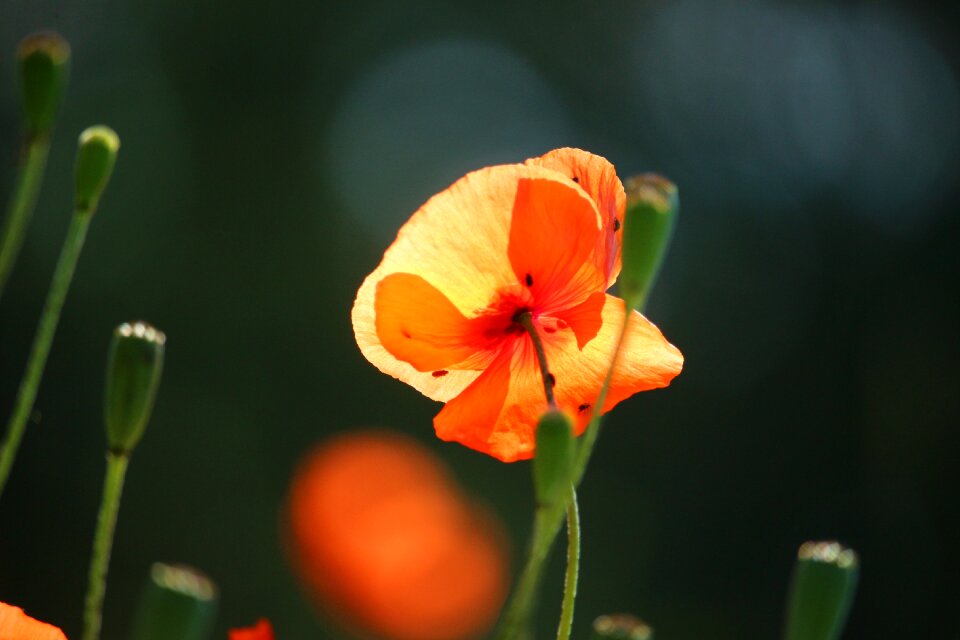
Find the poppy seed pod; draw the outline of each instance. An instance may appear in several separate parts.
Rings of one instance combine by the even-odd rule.
[[[836,542],[806,542],[800,547],[794,569],[787,606],[785,640],[833,640],[840,638],[855,594],[859,570],[859,561],[856,553]]]
[[[534,482],[538,504],[545,506],[554,504],[563,498],[570,486],[574,452],[574,444],[571,421],[562,411],[550,410],[541,417],[536,430],[536,452],[533,462]]]
[[[139,441],[149,420],[160,379],[164,357],[165,335],[145,322],[123,323],[115,330],[109,354],[107,369],[105,414],[108,445],[110,450],[122,453],[130,453]]]
[[[630,307],[642,309],[654,284],[671,239],[679,206],[678,191],[673,183],[656,174],[645,174],[626,180],[625,187],[627,196],[626,213],[623,225],[622,254],[622,269],[619,281],[620,292]]]
[[[48,134],[53,127],[62,99],[69,71],[70,49],[69,44],[59,34],[52,32],[39,32],[26,37],[20,42],[17,53],[19,67],[21,95],[26,128],[28,136],[35,137]]]
[[[204,640],[209,637],[215,618],[218,595],[216,585],[203,574],[187,566],[153,563],[147,582],[141,595],[130,640],[165,640],[169,638],[184,640]]]
[[[654,640],[653,629],[637,617],[627,614],[618,614],[600,616],[594,622],[592,640]]]
[[[107,185],[113,170],[120,143],[118,136],[112,129],[106,126],[99,125],[88,128],[80,134],[75,165],[75,207],[78,212],[91,214],[95,212],[100,198]]]

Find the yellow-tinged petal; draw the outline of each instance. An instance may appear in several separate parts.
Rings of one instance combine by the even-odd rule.
[[[459,394],[479,377],[481,370],[452,369],[441,375],[434,375],[435,371],[422,371],[409,362],[394,355],[384,345],[377,331],[376,294],[379,282],[392,274],[403,273],[419,276],[436,289],[467,319],[476,318],[504,290],[520,286],[508,255],[514,209],[521,180],[549,180],[569,185],[569,179],[558,172],[541,167],[516,164],[490,167],[468,174],[426,202],[401,229],[376,270],[367,277],[358,292],[352,312],[352,320],[356,339],[363,355],[382,371],[411,385],[432,399],[446,402]],[[599,229],[599,213],[595,222]]]

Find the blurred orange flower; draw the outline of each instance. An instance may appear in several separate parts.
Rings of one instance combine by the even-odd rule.
[[[272,627],[268,619],[261,618],[254,626],[229,630],[228,635],[229,640],[274,640],[274,635]]]
[[[25,614],[22,609],[0,602],[0,640],[67,640],[61,629],[39,621]]]
[[[363,431],[337,437],[308,455],[296,471],[289,494],[289,540],[294,567],[316,603],[346,627],[394,640],[451,640],[476,637],[493,625],[505,597],[508,584],[507,554],[501,530],[488,513],[467,502],[439,460],[424,447],[406,436],[380,431]]]
[[[351,313],[355,335],[363,355],[377,367],[446,405],[433,421],[437,435],[507,461],[530,458],[534,451],[534,428],[547,405],[531,337],[516,322],[520,313],[529,312],[543,341],[559,407],[574,417],[576,434],[583,433],[611,360],[624,315],[624,301],[605,293],[619,275],[621,225],[625,209],[625,193],[612,165],[601,157],[576,149],[559,149],[521,164],[493,166],[470,173],[425,203],[402,228],[377,269],[364,280]],[[638,313],[634,313],[603,412],[637,392],[667,385],[681,370],[683,357],[655,326]]]

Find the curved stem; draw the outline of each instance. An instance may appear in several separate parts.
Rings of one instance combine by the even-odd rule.
[[[499,640],[525,640],[530,637],[529,625],[534,602],[545,560],[560,529],[567,505],[563,501],[547,507],[539,506],[535,512],[534,523],[526,564],[501,620],[500,626],[495,638]],[[599,394],[584,439],[578,448],[571,476],[573,491],[579,487],[599,432],[600,412],[607,395],[617,361],[626,336],[631,313],[628,308],[610,367]],[[532,317],[528,314],[521,314],[515,320],[527,327],[526,322],[532,327]],[[545,384],[549,381],[544,358],[540,362]],[[534,338],[535,349],[539,341],[539,335]]]
[[[82,640],[98,640],[100,635],[103,603],[112,544],[124,481],[129,458],[125,453],[109,451],[107,455],[107,465],[101,502],[93,544],[84,612],[84,626]]]
[[[74,213],[54,274],[52,282],[38,326],[25,372],[18,391],[13,412],[8,423],[7,432],[0,448],[0,493],[1,497],[29,418],[31,413],[61,312],[86,235],[91,216],[84,213]]]
[[[564,508],[563,502],[547,507],[538,507],[535,512],[533,529],[526,563],[505,612],[495,639],[500,640],[526,640],[531,637],[530,618],[541,577],[543,566],[562,523]]]
[[[549,371],[544,348],[542,341],[533,322],[532,315],[529,311],[525,311],[515,316],[514,321],[520,324],[531,337],[536,354],[542,377],[547,401],[550,408],[556,409],[557,406],[553,391],[555,381],[553,376]]]
[[[580,527],[579,514],[576,493],[575,489],[571,486],[570,496],[566,511],[567,517],[568,540],[567,555],[567,566],[565,575],[564,592],[559,626],[556,640],[569,640],[571,634],[579,570],[580,550]]]
[[[18,172],[15,186],[10,199],[4,224],[0,233],[0,296],[1,298],[7,281],[21,249],[27,228],[33,213],[42,182],[50,145],[49,136],[36,136],[27,142],[22,166]]]

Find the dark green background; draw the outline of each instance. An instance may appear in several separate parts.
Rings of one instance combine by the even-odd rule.
[[[367,425],[394,427],[415,435],[445,456],[469,491],[503,515],[518,551],[526,539],[531,502],[527,463],[508,465],[433,438],[430,419],[440,406],[375,370],[358,353],[348,318],[354,294],[402,222],[421,202],[472,168],[534,156],[558,146],[579,146],[609,157],[623,175],[657,169],[679,183],[683,208],[675,242],[648,314],[686,355],[685,371],[669,389],[632,398],[611,415],[582,490],[583,568],[575,631],[603,612],[631,611],[651,621],[663,640],[775,638],[795,547],[808,538],[838,538],[861,552],[862,584],[846,638],[955,638],[960,565],[958,513],[958,147],[957,15],[911,3],[646,2],[465,3],[46,0],[0,0],[0,196],[8,195],[19,141],[12,54],[19,37],[44,26],[58,29],[73,43],[73,75],[52,151],[47,182],[21,259],[0,305],[0,408],[6,420],[68,218],[75,137],[89,124],[109,123],[123,138],[119,162],[79,265],[26,439],[0,509],[0,597],[79,637],[82,594],[103,469],[102,374],[110,332],[120,321],[147,319],[168,333],[167,365],[153,421],[133,460],[118,527],[105,610],[104,638],[124,638],[139,587],[152,560],[189,562],[208,572],[223,589],[218,631],[268,615],[283,640],[328,635],[297,590],[278,543],[279,513],[292,465],[306,449],[329,433]],[[542,609],[544,638],[554,629],[560,594],[557,556]]]

